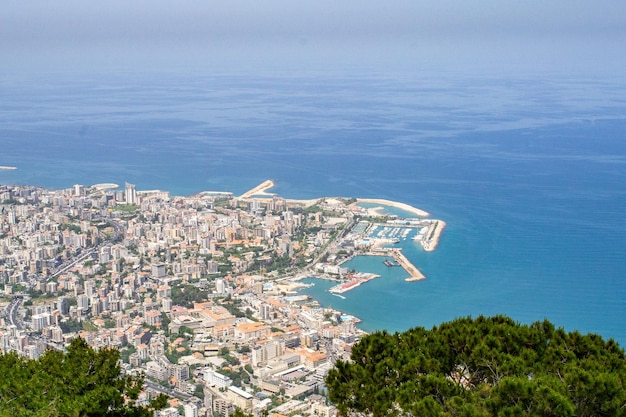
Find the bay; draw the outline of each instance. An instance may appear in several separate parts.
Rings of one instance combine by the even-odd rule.
[[[138,189],[163,189],[179,196],[207,190],[225,190],[242,193],[269,178],[277,184],[273,191],[289,198],[348,196],[397,200],[423,209],[448,223],[437,251],[425,254],[409,241],[403,244],[405,253],[428,278],[421,282],[405,283],[400,268],[389,270],[377,259],[356,259],[352,267],[383,276],[345,294],[345,301],[326,292],[324,282],[304,291],[323,303],[361,318],[363,329],[403,330],[415,326],[432,326],[459,316],[505,314],[525,323],[547,318],[565,329],[598,333],[626,344],[626,262],[626,137],[626,84],[620,79],[549,77],[466,77],[455,74],[220,74],[198,75],[174,74],[111,74],[81,79],[52,75],[37,80],[3,76],[0,92],[0,165],[18,166],[17,171],[0,171],[0,183],[30,184],[63,189],[78,183],[87,185],[104,182],[135,183]]]

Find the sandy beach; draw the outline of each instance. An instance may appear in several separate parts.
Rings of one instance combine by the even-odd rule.
[[[386,206],[394,207],[414,214],[419,217],[425,217],[430,216],[428,212],[421,210],[410,205],[404,203],[383,199],[368,199],[358,198],[356,203],[380,204]]]
[[[295,199],[286,199],[287,204],[304,206],[307,207],[312,206],[318,203],[321,199],[322,198],[318,198],[316,199],[301,200]]]

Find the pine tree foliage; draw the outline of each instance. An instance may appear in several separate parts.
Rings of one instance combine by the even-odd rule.
[[[120,375],[119,352],[114,349],[93,350],[83,339],[76,339],[71,342],[66,353],[50,349],[36,360],[32,360],[19,356],[15,352],[0,355],[0,416],[112,416],[152,416],[152,411],[148,408],[137,406],[135,402],[142,387],[142,379]]]
[[[375,417],[392,416],[626,416],[626,358],[622,349],[613,340],[605,341],[598,335],[558,330],[548,320],[530,325],[520,325],[504,315],[488,318],[482,316],[475,319],[464,317],[429,330],[416,328],[400,333],[376,332],[365,337],[353,348],[350,361],[339,361],[326,379],[330,398],[337,406],[342,415],[371,414]]]

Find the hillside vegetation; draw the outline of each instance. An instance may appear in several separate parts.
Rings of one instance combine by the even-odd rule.
[[[330,398],[342,414],[371,413],[374,417],[397,416],[626,416],[626,359],[623,350],[613,340],[605,341],[598,335],[583,335],[577,332],[566,332],[547,321],[521,325],[504,316],[488,318],[482,316],[475,319],[468,318],[458,319],[429,330],[416,328],[400,333],[377,332],[367,336],[353,348],[350,361],[339,361],[327,377]]]
[[[135,402],[141,389],[142,380],[138,378],[125,377],[120,374],[119,351],[112,349],[93,350],[83,339],[75,339],[71,343],[66,352],[50,350],[36,360],[21,357],[14,353],[0,354],[0,416],[121,416],[146,417],[154,415],[149,407],[137,406]],[[165,405],[165,397],[158,397],[150,406],[159,408]]]

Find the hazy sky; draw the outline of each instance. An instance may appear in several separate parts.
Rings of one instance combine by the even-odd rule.
[[[507,71],[511,68],[621,72],[626,62],[626,2],[622,0],[547,0],[505,1],[501,0],[405,1],[335,0],[331,1],[265,0],[202,1],[116,0],[101,2],[82,0],[4,0],[0,17],[0,68],[44,71],[48,69],[78,70],[101,67],[115,68],[155,69],[176,66],[209,66],[226,69],[268,67],[328,69],[358,67],[380,69],[443,66],[460,70],[487,69]]]

